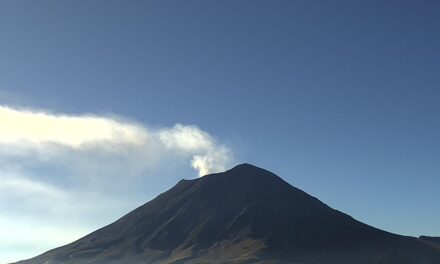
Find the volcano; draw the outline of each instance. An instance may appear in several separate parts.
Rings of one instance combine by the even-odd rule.
[[[218,173],[191,180],[182,180],[169,190],[114,222],[68,245],[54,249],[34,258],[18,262],[22,264],[96,264],[100,263],[147,264],[172,264],[226,263],[243,264],[257,263],[350,264],[356,263],[361,264],[440,264],[440,245],[438,238],[424,237],[419,238],[402,236],[383,231],[360,222],[341,212],[333,209],[317,199],[292,186],[271,172],[248,164],[242,164],[222,173]]]

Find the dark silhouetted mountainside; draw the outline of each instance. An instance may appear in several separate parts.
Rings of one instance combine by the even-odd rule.
[[[271,172],[245,163],[225,172],[209,175],[198,179],[181,181],[171,189],[113,223],[90,234],[68,245],[52,250],[32,259],[18,262],[22,264],[81,263],[168,263],[181,264],[210,263],[270,263],[351,264],[355,263],[400,264],[412,263],[416,264],[440,264],[440,251],[436,242],[431,239],[400,236],[377,229],[362,223],[345,214],[331,208],[317,199],[290,185]]]

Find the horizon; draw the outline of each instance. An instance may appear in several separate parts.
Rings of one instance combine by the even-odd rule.
[[[66,244],[110,223],[170,188],[180,179],[193,179],[247,162],[272,172],[290,184],[364,223],[397,234],[417,237],[422,235],[440,237],[440,213],[438,209],[440,180],[440,34],[438,30],[440,2],[422,2],[351,3],[340,1],[195,1],[86,1],[23,1],[0,2],[0,252],[0,264],[33,257],[50,249]]]

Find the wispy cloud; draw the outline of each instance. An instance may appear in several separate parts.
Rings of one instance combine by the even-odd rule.
[[[54,143],[77,149],[87,147],[88,144],[92,144],[96,142],[117,142],[129,144],[139,144],[145,141],[146,133],[139,127],[132,124],[120,122],[107,118],[92,116],[79,116],[57,115],[41,111],[22,110],[1,106],[0,109],[0,143],[7,144],[27,143],[31,144],[40,145],[47,143]]]
[[[6,173],[4,172],[0,172],[0,192],[7,193],[14,192],[15,195],[27,198],[37,199],[41,199],[54,200],[52,199],[58,200],[63,198],[65,194],[60,190],[50,185],[42,183],[13,174]]]
[[[71,151],[87,151],[93,150],[118,155],[130,153],[135,153],[143,158],[144,166],[155,164],[167,153],[176,153],[185,158],[189,157],[193,168],[197,169],[200,176],[213,172],[224,170],[232,158],[232,153],[226,146],[218,144],[216,140],[206,132],[195,126],[177,124],[171,128],[149,129],[141,124],[119,118],[90,115],[73,115],[57,114],[42,110],[23,109],[0,106],[0,146],[2,146],[1,155],[22,155],[27,154],[31,151],[37,151],[46,158],[59,155],[60,150],[67,148]]]

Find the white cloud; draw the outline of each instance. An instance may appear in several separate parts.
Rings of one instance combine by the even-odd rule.
[[[57,115],[42,111],[36,111],[20,109],[15,109],[8,107],[0,106],[0,143],[7,144],[27,143],[39,145],[46,143],[53,143],[67,146],[73,148],[80,148],[96,142],[117,142],[131,144],[139,144],[145,141],[147,136],[147,132],[137,125],[106,118],[88,115],[80,116]]]
[[[58,200],[64,198],[65,194],[64,192],[57,188],[47,184],[31,180],[17,175],[13,175],[0,172],[0,192],[5,193],[11,192],[13,191],[15,195],[27,197],[34,199],[39,199],[44,198],[50,200],[54,199]]]
[[[199,171],[199,175],[202,176],[212,172],[224,171],[226,169],[225,164],[230,164],[230,150],[225,147],[219,147],[214,152],[209,152],[205,155],[195,155],[192,159],[191,163],[193,168],[197,169]]]
[[[215,140],[206,132],[201,130],[195,126],[185,126],[178,124],[171,129],[162,129],[159,133],[159,137],[168,149],[179,149],[186,152],[197,153],[204,153],[193,155],[191,162],[192,168],[199,170],[199,176],[201,176],[214,172],[224,171],[231,161],[231,152],[226,146],[216,145]]]
[[[147,167],[155,165],[166,155],[172,153],[191,160],[192,166],[199,171],[200,176],[225,169],[232,159],[231,152],[227,147],[219,144],[206,132],[195,126],[177,124],[171,128],[149,129],[137,123],[111,117],[91,115],[75,115],[55,114],[48,111],[13,108],[6,106],[0,106],[0,155],[7,156],[33,155],[37,154],[39,159],[46,159],[56,158],[67,152],[71,153],[75,151],[80,152],[93,150],[94,152],[105,153],[108,159],[109,155],[118,156],[128,155],[140,165]]]

